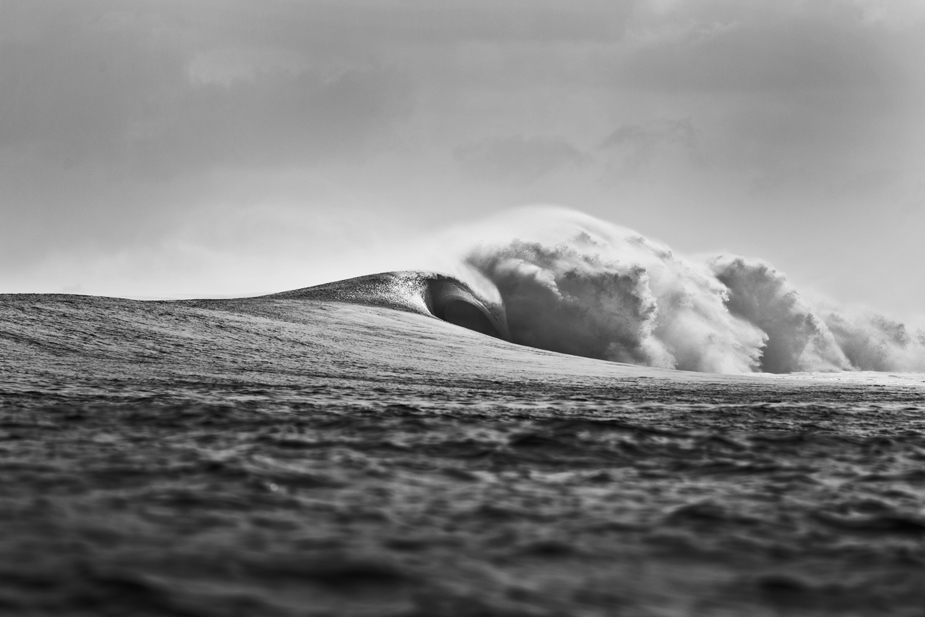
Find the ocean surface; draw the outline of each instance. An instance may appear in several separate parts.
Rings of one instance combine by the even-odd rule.
[[[250,299],[150,302],[72,295],[0,295],[0,615],[138,616],[632,616],[925,615],[925,373],[858,372],[727,375],[634,366],[512,344],[504,323],[466,284],[447,278],[405,272]]]

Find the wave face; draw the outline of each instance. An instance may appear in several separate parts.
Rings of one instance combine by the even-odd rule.
[[[462,327],[505,340],[511,340],[502,306],[484,299],[461,280],[437,273],[411,271],[379,273],[270,295],[265,297],[281,299],[306,299],[343,302],[376,306],[430,315]]]

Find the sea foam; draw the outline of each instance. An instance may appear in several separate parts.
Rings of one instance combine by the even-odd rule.
[[[878,314],[810,300],[793,286],[786,275],[764,261],[724,253],[702,259],[688,258],[637,232],[564,208],[536,207],[517,210],[459,232],[455,239],[460,263],[449,270],[479,294],[482,302],[505,320],[512,342],[579,356],[658,367],[723,373],[861,370],[886,371],[925,371],[925,330],[915,329]]]

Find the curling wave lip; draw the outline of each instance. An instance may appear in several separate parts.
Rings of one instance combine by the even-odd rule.
[[[401,271],[378,273],[270,295],[265,297],[283,299],[300,299],[334,301],[379,306],[429,315],[450,323],[490,336],[507,341],[511,340],[503,306],[492,303],[476,294],[469,285],[450,276],[428,272]]]

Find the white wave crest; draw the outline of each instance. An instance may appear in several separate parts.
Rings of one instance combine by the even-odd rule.
[[[522,208],[494,221],[477,245],[465,251],[464,265],[475,272],[479,285],[490,282],[492,295],[502,303],[513,342],[585,357],[670,368],[726,373],[852,370],[925,371],[925,334],[878,315],[844,309],[834,304],[818,307],[798,292],[783,274],[763,261],[724,254],[703,261],[686,258],[635,232],[580,213],[559,208]]]

